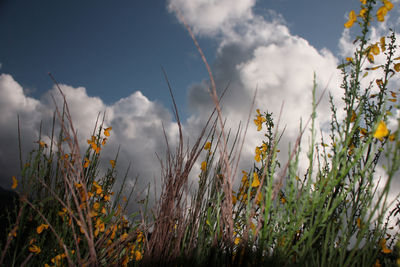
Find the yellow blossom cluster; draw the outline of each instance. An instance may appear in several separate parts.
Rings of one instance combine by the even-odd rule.
[[[362,4],[360,12],[358,14],[353,10],[350,11],[347,22],[344,25],[345,28],[351,28],[356,21],[357,23],[357,18],[359,17],[363,19],[364,20],[368,20],[370,19],[366,17],[368,9],[367,4],[367,0],[360,0],[361,4]],[[382,1],[383,5],[377,10],[376,15],[376,17],[379,22],[383,22],[385,19],[385,17],[389,11],[393,8],[393,3],[388,0],[384,0]]]

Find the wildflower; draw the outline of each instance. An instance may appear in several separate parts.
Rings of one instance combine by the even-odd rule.
[[[396,135],[395,134],[391,134],[390,136],[389,134],[389,139],[390,141],[394,141],[396,137]]]
[[[352,111],[352,115],[350,119],[350,122],[354,122],[355,121],[357,116],[355,112],[354,111],[353,109]]]
[[[99,220],[98,218],[95,225],[97,229],[99,229],[100,232],[104,232],[105,230],[105,225],[103,221],[99,218]]]
[[[255,151],[256,156],[255,154],[255,160],[258,162],[260,162],[261,158],[261,151],[259,147],[257,147],[256,146]]]
[[[354,23],[357,19],[356,13],[355,13],[353,9],[351,12],[350,10],[348,21],[344,24],[345,28],[350,28],[352,27]]]
[[[257,173],[255,171],[253,175],[254,178],[251,186],[254,187],[258,187],[260,184],[259,178]]]
[[[204,171],[206,170],[207,166],[207,162],[205,161],[204,160],[201,164],[201,170]]]
[[[211,143],[209,142],[207,142],[204,147],[204,150],[210,150],[211,148]]]
[[[95,188],[96,192],[96,194],[100,195],[102,192],[102,188],[95,180],[93,183],[93,187]]]
[[[260,131],[262,128],[262,123],[266,121],[266,118],[262,117],[261,113],[260,115],[260,110],[258,109],[255,111],[259,114],[256,117],[256,119],[254,119],[254,122],[257,127],[257,131]]]
[[[381,248],[382,248],[381,252],[385,254],[388,254],[392,252],[392,249],[391,251],[388,247],[387,249],[386,243],[386,239],[384,238],[383,237],[380,241]]]
[[[116,164],[115,160],[110,160],[110,163],[113,169],[114,169]]]
[[[8,235],[9,236],[17,237],[15,236],[17,236],[17,232],[18,226],[15,226]]]
[[[95,202],[93,205],[93,209],[98,210],[100,207],[100,203],[99,202]]]
[[[389,11],[387,7],[385,6],[387,5],[380,7],[377,12],[376,14],[377,18],[378,21],[383,22],[388,11]]]
[[[346,57],[346,61],[353,63],[354,63],[354,61],[352,57]]]
[[[41,251],[40,247],[37,246],[33,244],[33,246],[32,244],[29,248],[29,251],[36,254],[39,254]]]
[[[364,128],[360,128],[360,133],[364,136],[366,136],[368,133],[366,129]]]
[[[359,16],[364,19],[366,19],[366,16],[367,8],[362,8],[360,11]]]
[[[57,266],[61,264],[61,260],[64,258],[66,258],[66,257],[65,253],[61,253],[63,254],[59,254],[55,256],[55,257],[51,259],[51,262],[55,264]]]
[[[386,50],[385,37],[384,36],[380,38],[380,46],[382,51],[384,52]]]
[[[377,259],[373,266],[374,267],[381,267],[381,265],[379,259]]]
[[[360,230],[362,227],[362,222],[360,218],[357,218],[356,222],[357,224],[357,226]]]
[[[39,143],[40,147],[43,148],[47,148],[47,144],[44,142],[40,140],[36,142]]]
[[[12,176],[12,179],[13,183],[11,188],[14,189],[18,186],[18,181],[15,176]]]
[[[374,55],[379,55],[380,51],[378,44],[374,44],[373,46],[372,44],[371,51]]]
[[[110,201],[110,196],[109,195],[105,195],[104,198],[105,201]]]
[[[135,251],[135,259],[136,261],[140,261],[142,259],[142,255],[140,251]]]
[[[389,133],[389,132],[386,125],[384,121],[380,121],[378,126],[373,136],[374,137],[382,141],[383,137],[386,137]]]
[[[284,204],[286,203],[286,198],[282,196],[280,199],[281,203]]]
[[[128,235],[126,232],[125,233],[120,236],[122,237],[120,237],[122,241],[125,241],[127,239]]]
[[[261,147],[261,150],[265,153],[266,152],[268,148],[266,144],[264,142]]]
[[[393,8],[393,4],[389,1],[388,0],[384,0],[384,4],[388,11],[389,11]]]
[[[395,71],[398,72],[400,71],[400,63],[396,63],[394,66]]]
[[[107,141],[107,138],[103,138],[102,143],[103,147],[106,143]]]
[[[107,127],[109,128],[104,129],[104,135],[108,137],[110,136],[110,132],[112,129],[112,127]]]
[[[370,63],[374,63],[374,57],[370,52],[367,56],[367,58]]]
[[[41,234],[44,229],[48,229],[49,225],[45,224],[40,224],[42,225],[38,226],[36,230],[38,234]]]
[[[90,161],[86,156],[84,159],[84,163],[83,168],[87,168],[89,166],[90,162]]]
[[[368,0],[360,0],[360,2],[364,5],[366,5],[366,1]]]

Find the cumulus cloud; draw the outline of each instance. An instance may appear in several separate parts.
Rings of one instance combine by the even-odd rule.
[[[160,178],[160,166],[155,153],[162,158],[165,154],[166,146],[162,127],[164,126],[169,143],[173,148],[176,143],[178,130],[176,123],[172,121],[169,111],[159,103],[148,100],[141,92],[137,91],[111,105],[106,105],[100,98],[88,96],[85,87],[74,88],[70,86],[61,84],[60,86],[67,100],[74,126],[78,133],[78,139],[81,146],[81,153],[87,148],[86,140],[92,135],[98,114],[106,111],[104,125],[113,127],[109,141],[102,151],[102,159],[100,169],[101,174],[109,165],[109,160],[114,158],[120,145],[121,147],[118,158],[119,179],[116,185],[120,184],[129,164],[131,163],[127,186],[132,185],[135,177],[139,177],[138,190]],[[0,187],[11,188],[11,176],[19,176],[19,160],[17,130],[17,113],[20,118],[23,160],[26,160],[27,155],[37,144],[33,143],[39,139],[40,122],[42,122],[42,139],[48,141],[51,134],[52,120],[55,109],[55,103],[62,110],[63,99],[57,88],[52,88],[39,99],[34,99],[24,94],[24,90],[12,76],[4,73],[0,77],[0,129],[2,129],[0,136],[0,167],[2,171],[0,175]]]
[[[197,30],[200,34],[208,33],[210,37],[218,39],[219,43],[216,57],[212,63],[213,72],[219,94],[225,87],[229,86],[222,102],[223,114],[227,119],[227,128],[237,129],[239,121],[246,122],[249,111],[254,115],[256,107],[263,111],[273,112],[276,123],[282,103],[284,107],[281,119],[280,129],[286,128],[281,144],[283,161],[287,159],[288,142],[294,143],[299,131],[299,125],[301,117],[305,121],[310,117],[311,111],[313,80],[315,72],[317,85],[316,92],[318,98],[326,87],[337,101],[341,92],[338,86],[340,82],[340,74],[336,67],[340,62],[328,49],[318,50],[301,37],[291,34],[281,17],[277,15],[266,17],[254,14],[252,10],[254,2],[244,7],[243,16],[237,17],[231,16],[228,23],[223,22],[213,24],[214,29],[209,31],[203,28],[205,24],[199,19],[191,19],[193,12],[199,12],[202,1],[193,1],[179,9],[181,14],[192,28]],[[189,105],[196,116],[204,117],[213,105],[208,92],[208,80],[206,79],[190,86],[188,98]],[[254,155],[254,147],[260,144],[263,134],[256,131],[256,127],[251,122],[244,150],[242,167],[249,168]],[[327,93],[318,108],[318,114],[317,123],[326,129],[330,118],[330,110]],[[257,96],[254,109],[250,111],[251,104],[256,88]],[[170,6],[176,4],[176,0],[170,0]],[[210,4],[215,9],[216,5]],[[217,31],[219,36],[214,36]],[[222,5],[225,1],[219,1]]]
[[[225,28],[229,28],[241,20],[246,20],[252,17],[251,9],[255,4],[256,0],[225,0],[215,1],[201,0],[195,1],[173,0],[169,2],[168,7],[170,11],[178,11],[183,14],[186,21],[193,29],[195,33],[207,35],[213,35],[218,33]]]

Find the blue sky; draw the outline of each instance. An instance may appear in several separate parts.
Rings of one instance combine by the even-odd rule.
[[[165,1],[150,0],[146,1],[132,1],[124,0],[116,2],[91,0],[87,1],[49,1],[3,0],[0,9],[0,35],[3,39],[0,43],[0,61],[2,65],[0,72],[11,74],[24,88],[29,95],[37,98],[52,87],[52,82],[46,74],[50,71],[60,82],[73,86],[84,86],[90,96],[99,96],[106,103],[110,104],[138,89],[151,100],[161,101],[164,105],[169,106],[170,100],[161,71],[161,65],[166,69],[182,113],[186,116],[186,91],[191,84],[204,78],[206,73],[193,44],[186,31],[173,15],[167,10]],[[336,53],[338,49],[338,42],[343,30],[344,16],[349,9],[358,6],[358,1],[341,0],[337,1],[305,0],[301,1],[283,0],[258,0],[253,11],[268,18],[274,12],[285,20],[292,34],[302,36],[318,49],[325,47]],[[212,63],[216,53],[217,43],[213,38],[204,37],[199,39],[202,48],[206,53],[208,60]]]
[[[285,162],[287,148],[297,137],[300,119],[306,120],[311,112],[311,94],[314,72],[316,76],[318,97],[326,87],[332,95],[340,113],[341,89],[341,77],[337,67],[345,56],[351,56],[357,28],[343,29],[347,14],[351,9],[359,10],[360,0],[263,0],[218,0],[118,1],[86,0],[52,1],[0,0],[0,156],[0,186],[11,187],[11,176],[18,175],[17,113],[21,120],[22,144],[24,159],[39,138],[39,123],[43,123],[43,140],[48,143],[54,106],[52,95],[60,106],[61,98],[47,73],[51,72],[59,82],[67,98],[78,137],[83,149],[92,131],[98,113],[106,111],[105,126],[112,126],[111,138],[104,150],[101,168],[105,169],[121,145],[118,163],[119,173],[123,174],[131,162],[130,177],[140,176],[138,185],[142,186],[159,178],[160,168],[156,155],[165,155],[164,128],[172,148],[178,140],[177,126],[171,111],[171,99],[160,67],[164,67],[169,77],[180,111],[185,139],[193,144],[211,111],[213,104],[207,91],[208,78],[205,68],[191,39],[176,15],[177,8],[194,32],[212,68],[219,94],[229,83],[229,89],[222,102],[223,116],[227,118],[226,127],[235,130],[240,122],[246,122],[249,113],[254,116],[256,108],[273,113],[275,120],[283,102],[282,127],[286,126],[285,133],[281,140],[281,162]],[[239,169],[246,170],[254,163],[254,147],[260,145],[263,136],[251,122],[243,148]],[[399,29],[399,0],[393,0],[395,7],[383,24],[372,24],[371,42],[375,42],[391,28]],[[318,108],[317,126],[327,135],[330,115],[330,107],[326,96]],[[194,180],[201,168],[198,163],[193,169]],[[258,91],[254,108],[250,106],[257,87]]]

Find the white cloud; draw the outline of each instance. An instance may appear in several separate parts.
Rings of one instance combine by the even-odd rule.
[[[119,180],[116,184],[120,184],[129,163],[132,163],[128,177],[128,184],[132,185],[133,178],[139,175],[139,180],[138,184],[141,188],[149,182],[153,183],[155,177],[159,182],[160,172],[160,166],[155,153],[163,157],[166,149],[162,126],[163,124],[172,149],[176,143],[178,130],[176,123],[172,122],[169,111],[156,102],[149,101],[142,93],[138,91],[127,97],[120,100],[112,105],[108,106],[99,98],[88,96],[85,87],[74,88],[67,85],[60,85],[66,97],[74,127],[78,132],[78,137],[82,154],[87,145],[86,141],[92,134],[98,114],[106,111],[105,125],[113,127],[109,141],[102,151],[102,158],[101,171],[109,166],[109,160],[115,158],[119,144],[121,148],[118,159]],[[17,114],[20,115],[23,151],[23,158],[26,159],[28,152],[35,146],[34,142],[38,140],[40,120],[43,122],[42,139],[51,134],[52,118],[55,107],[53,96],[59,109],[62,109],[63,99],[57,88],[53,88],[43,95],[40,100],[31,98],[24,94],[23,88],[9,75],[3,73],[0,77],[0,130],[0,166],[2,170],[0,178],[0,185],[7,188],[11,186],[11,176],[18,176],[19,172],[18,167],[19,163],[17,132]]]
[[[213,1],[205,0],[192,1],[180,0],[170,0],[168,6],[168,7],[171,12],[177,10],[183,14],[183,16],[189,25],[193,28],[194,32],[207,35],[212,35],[219,32],[222,29],[226,27],[230,28],[239,21],[245,21],[252,17],[251,9],[255,4],[255,0],[222,0],[218,1],[212,0]]]

